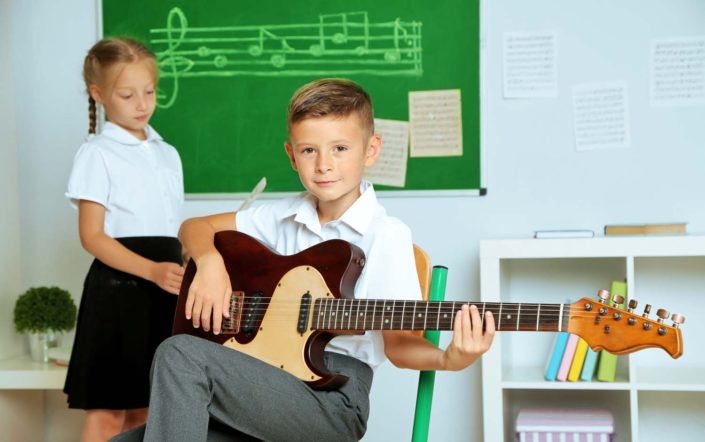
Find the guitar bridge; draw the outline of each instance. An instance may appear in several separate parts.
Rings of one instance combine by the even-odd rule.
[[[231,318],[224,318],[222,322],[222,330],[223,334],[236,334],[240,332],[242,314],[244,299],[244,291],[234,291],[231,295],[228,310]]]

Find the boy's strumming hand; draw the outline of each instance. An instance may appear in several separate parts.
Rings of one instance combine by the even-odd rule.
[[[219,335],[223,316],[229,317],[228,307],[232,291],[229,276],[227,272],[221,255],[217,252],[204,255],[196,260],[197,270],[189,289],[185,307],[186,319],[191,319],[195,328],[202,327],[204,331],[209,331],[211,327],[211,315],[213,332]]]
[[[184,273],[184,268],[177,264],[170,262],[155,262],[150,272],[149,280],[151,281],[167,292],[175,295],[179,294],[180,289]]]
[[[443,366],[445,370],[460,370],[465,368],[472,363],[490,348],[495,332],[495,323],[492,313],[488,311],[485,315],[485,331],[483,331],[482,321],[477,307],[473,305],[469,307],[467,305],[463,305],[461,310],[457,311],[454,321],[453,335],[452,340],[443,355]]]

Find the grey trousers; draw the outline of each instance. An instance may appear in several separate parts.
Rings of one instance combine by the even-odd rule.
[[[364,434],[369,411],[369,395],[373,374],[369,366],[354,358],[329,352],[325,353],[326,365],[331,372],[345,374],[350,378],[340,389],[332,391],[315,391],[292,375],[242,353],[202,339],[187,335],[177,335],[166,340],[158,348],[153,361],[149,415],[147,425],[116,436],[112,442],[142,441],[221,441],[225,440],[304,441],[358,441]]]

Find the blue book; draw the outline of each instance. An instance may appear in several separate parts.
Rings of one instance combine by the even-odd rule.
[[[585,381],[592,381],[595,371],[597,365],[598,355],[600,353],[595,351],[588,347],[580,378],[580,380]]]
[[[555,381],[563,356],[564,352],[570,333],[566,332],[557,332],[552,352],[548,362],[545,374],[545,379],[549,381]]]

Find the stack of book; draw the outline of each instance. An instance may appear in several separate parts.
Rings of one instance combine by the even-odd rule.
[[[555,408],[526,408],[519,411],[516,421],[516,440],[520,442],[547,441],[580,441],[609,442],[614,439],[614,420],[610,411],[602,409],[577,409]]]
[[[596,377],[598,381],[611,382],[615,380],[617,364],[617,356],[604,350],[597,352],[591,349],[586,341],[574,334],[559,331],[556,336],[552,350],[549,356],[545,372],[545,379],[549,381],[591,381]],[[611,296],[620,295],[624,297],[626,303],[626,281],[613,281],[611,285]],[[624,309],[624,302],[619,307]]]

